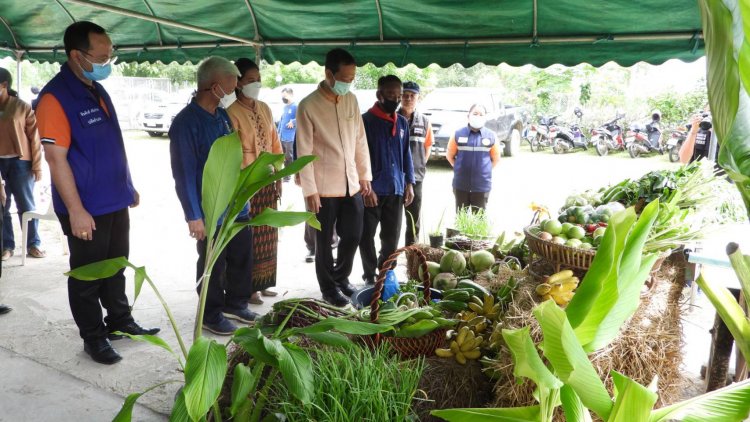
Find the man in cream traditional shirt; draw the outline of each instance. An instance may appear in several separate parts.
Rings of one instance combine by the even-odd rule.
[[[325,63],[325,78],[316,90],[300,102],[297,111],[297,156],[314,155],[319,158],[301,171],[301,184],[308,211],[316,213],[322,229],[316,234],[316,272],[323,299],[336,306],[346,306],[349,302],[349,297],[355,290],[349,281],[355,254],[361,237],[364,211],[363,196],[369,194],[372,179],[369,154],[363,122],[356,98],[349,90],[356,73],[356,62],[348,51],[338,48],[327,52]],[[330,240],[335,227],[340,239],[335,266]]]

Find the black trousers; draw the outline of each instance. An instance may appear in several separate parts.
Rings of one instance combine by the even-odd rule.
[[[86,341],[104,338],[111,331],[118,330],[133,321],[125,289],[126,282],[123,269],[110,278],[93,281],[83,281],[70,277],[68,279],[68,291],[70,307],[81,337]],[[70,252],[70,269],[100,261],[123,256],[127,258],[129,254],[129,233],[130,225],[128,208],[108,214],[93,217],[96,227],[90,241],[82,240],[72,235],[69,215],[58,214],[62,229],[67,238]],[[108,312],[102,320],[102,307]]]
[[[405,246],[411,245],[418,241],[420,233],[421,223],[422,184],[422,181],[417,181],[413,186],[414,197],[412,203],[408,206],[404,206],[404,216],[406,223]]]
[[[311,226],[306,223],[305,224],[304,240],[308,250],[310,254],[315,255],[315,242],[317,230]],[[336,246],[339,240],[334,226],[332,238],[330,244]]]
[[[294,142],[281,142],[283,152],[285,156],[284,163],[285,168],[290,165],[290,163],[294,161]],[[289,177],[287,177],[286,180],[289,180]]]
[[[360,243],[360,253],[364,272],[363,277],[367,279],[375,278],[376,270],[381,268],[385,261],[398,247],[400,235],[403,203],[403,196],[397,195],[378,196],[378,206],[365,208],[362,235],[362,239]],[[376,257],[375,242],[375,235],[379,224],[380,226],[380,254]]]
[[[489,195],[489,192],[471,192],[454,189],[456,208],[457,212],[461,208],[470,207],[484,209],[486,208],[487,203]]]
[[[210,277],[203,320],[204,323],[217,323],[222,317],[222,312],[225,308],[236,309],[245,309],[252,292],[252,272],[253,254],[252,250],[253,240],[251,227],[245,227],[231,240],[219,256],[212,270]],[[197,263],[197,281],[204,274],[207,243],[205,239],[197,241],[197,248],[199,256]],[[201,292],[202,283],[197,285],[198,296]]]
[[[354,257],[361,239],[364,208],[363,198],[359,192],[352,196],[329,198],[321,198],[321,207],[318,213],[317,217],[321,224],[321,230],[316,232],[315,264],[317,277],[321,291],[325,295],[335,294],[339,287],[347,284],[352,270]],[[331,242],[335,230],[339,237],[336,264],[334,265],[333,253]]]

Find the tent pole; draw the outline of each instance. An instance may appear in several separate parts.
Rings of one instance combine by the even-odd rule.
[[[16,51],[15,58],[16,56],[16,90],[19,94],[20,96],[21,88],[21,77],[22,75],[21,64],[24,53],[23,51]]]
[[[259,67],[262,59],[262,47],[258,45],[256,45],[255,48],[255,62]]]

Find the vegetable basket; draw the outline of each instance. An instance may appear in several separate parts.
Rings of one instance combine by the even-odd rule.
[[[556,273],[563,268],[586,270],[590,267],[597,250],[575,248],[543,240],[530,231],[531,226],[526,226],[524,230],[526,240],[532,255],[536,254],[550,262],[554,267]]]
[[[439,346],[443,344],[446,330],[441,327],[423,336],[412,338],[407,338],[378,334],[363,337],[364,342],[371,348],[383,343],[388,343],[392,351],[396,353],[403,359],[410,359],[422,356],[431,356]],[[431,286],[429,273],[425,256],[419,248],[413,245],[396,250],[384,263],[375,284],[370,303],[370,320],[374,323],[378,322],[380,307],[380,299],[382,294],[387,271],[393,268],[400,254],[406,252],[413,253],[418,259],[424,275],[423,280],[423,297],[426,304],[431,302]]]

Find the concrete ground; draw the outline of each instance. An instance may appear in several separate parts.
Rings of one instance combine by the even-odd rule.
[[[125,359],[112,367],[96,364],[85,354],[68,306],[65,273],[68,269],[67,257],[63,255],[56,222],[41,221],[41,234],[47,259],[27,259],[26,266],[21,266],[20,245],[16,249],[16,255],[3,264],[3,276],[0,282],[0,302],[12,305],[13,312],[0,317],[0,365],[3,381],[0,385],[0,421],[47,420],[74,421],[111,421],[127,395],[168,380],[179,381],[158,388],[141,397],[134,413],[134,421],[165,420],[182,376],[173,357],[165,351],[143,343],[121,340],[114,343]],[[196,253],[174,191],[166,139],[151,139],[140,132],[127,132],[126,141],[134,182],[141,195],[141,206],[131,210],[131,262],[145,267],[172,309],[186,342],[191,341],[196,302],[194,287]],[[650,170],[672,166],[664,156],[634,160],[622,154],[602,158],[585,152],[556,157],[551,152],[529,153],[527,145],[520,156],[503,160],[496,170],[488,209],[498,231],[519,232],[531,219],[530,203],[535,202],[558,208],[569,193],[616,182],[626,177],[637,177]],[[302,226],[281,229],[279,245],[278,283],[276,289],[280,296],[252,309],[264,314],[274,301],[286,297],[319,297],[313,264],[304,263],[306,249],[302,240]],[[424,187],[424,235],[434,228],[445,209],[444,228],[454,219],[450,169],[444,164],[430,165]],[[161,335],[177,352],[178,346],[165,314],[149,287],[145,286],[132,311],[137,321],[145,326],[162,327]],[[686,370],[697,373],[696,363],[702,359],[700,350],[708,351],[706,327],[714,320],[701,314],[686,331],[695,359],[687,363]],[[302,210],[301,191],[291,183],[285,183],[281,209]],[[361,286],[361,265],[357,257],[351,281]],[[128,294],[132,301],[132,274],[128,272],[129,282]],[[20,229],[16,228],[16,239],[20,238]]]

